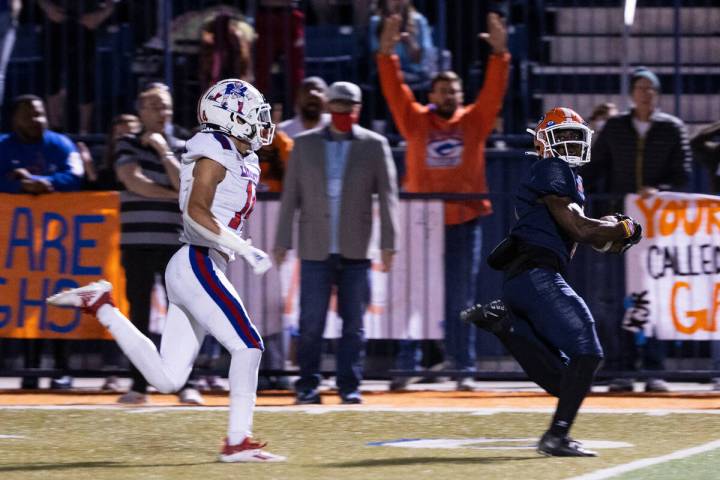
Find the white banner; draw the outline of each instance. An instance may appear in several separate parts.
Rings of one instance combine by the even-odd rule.
[[[393,267],[389,273],[382,272],[379,247],[379,212],[375,207],[370,253],[372,261],[371,282],[371,301],[365,316],[365,329],[366,339],[443,339],[442,323],[444,312],[444,213],[442,201],[432,200],[402,200],[399,206],[399,235]],[[255,276],[242,259],[233,262],[230,267],[229,276],[239,293],[248,312],[262,334],[266,336],[294,329],[298,324],[300,263],[292,249],[280,269],[275,266],[262,277]],[[255,245],[270,253],[274,243],[279,201],[263,201],[257,203],[246,232]],[[339,338],[343,323],[336,313],[336,296],[332,294],[325,333],[326,338]]]
[[[717,316],[720,305],[720,197],[704,195],[664,192],[648,198],[642,198],[637,195],[627,195],[625,201],[625,213],[642,223],[644,239],[625,254],[627,308],[623,324],[625,328],[637,330],[643,329],[646,335],[669,340],[719,340]]]

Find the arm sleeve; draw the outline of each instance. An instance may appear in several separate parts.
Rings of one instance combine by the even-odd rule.
[[[14,174],[9,161],[3,161],[7,156],[4,150],[0,154],[0,192],[5,193],[21,193],[21,182],[14,178]]]
[[[291,152],[290,157],[288,161],[286,174],[284,179],[279,212],[275,243],[275,248],[291,249],[293,244],[293,234],[295,210],[300,206],[300,192],[298,175],[300,156],[299,152],[302,148],[302,139],[296,139],[295,146]]]
[[[660,189],[668,189],[668,187],[673,190],[680,191],[685,190],[688,186],[692,171],[692,153],[690,148],[687,129],[684,124],[680,123],[676,125],[677,138],[671,156],[671,163],[670,176],[667,180],[666,185],[661,185]]]
[[[368,30],[369,46],[371,54],[375,54],[379,47],[378,29],[379,23],[379,16],[372,16],[370,19]]]
[[[510,61],[511,57],[509,53],[502,54],[493,54],[489,58],[483,86],[474,103],[468,107],[465,117],[471,124],[479,126],[476,131],[481,138],[486,138],[491,132],[495,124],[495,120],[502,108],[504,98],[507,87]]]
[[[555,159],[544,159],[534,164],[531,170],[531,174],[528,184],[528,188],[532,191],[540,198],[547,195],[555,195],[561,197],[575,198],[575,194],[577,187],[573,182],[573,177],[570,171],[570,166],[566,164],[561,160]]]
[[[409,138],[409,133],[416,127],[424,108],[417,102],[411,90],[404,82],[398,57],[395,55],[389,55],[377,54],[376,56],[380,83],[383,94],[391,112],[396,125],[404,138]]]
[[[115,160],[114,163],[115,168],[125,165],[130,164],[137,163],[137,161],[134,157],[134,152],[131,146],[129,139],[122,138],[117,141],[113,155]]]
[[[0,176],[0,192],[5,193],[21,193],[21,184],[19,180],[12,179],[9,175],[11,173],[10,171],[8,175]]]
[[[57,168],[56,173],[46,176],[34,176],[37,178],[42,178],[48,180],[52,185],[56,191],[76,191],[80,190],[84,173],[84,168],[79,154],[74,144],[67,137],[60,137],[56,145],[53,154],[53,160]]]
[[[378,166],[377,177],[377,188],[379,200],[381,227],[381,232],[380,245],[381,249],[395,251],[398,228],[397,218],[398,200],[396,169],[390,148],[386,139],[382,138],[378,145],[378,160],[376,164]]]

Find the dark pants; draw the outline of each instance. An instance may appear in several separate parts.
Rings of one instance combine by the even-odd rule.
[[[588,357],[600,359],[604,356],[595,328],[595,324],[591,314],[585,303],[566,282],[560,274],[546,269],[534,268],[505,281],[503,288],[503,300],[509,308],[512,316],[512,327],[510,332],[499,336],[502,342],[519,362],[530,378],[551,394],[558,395],[562,390],[563,378],[568,364],[578,358]],[[592,378],[583,380],[590,382]]]
[[[666,343],[653,337],[642,338],[635,333],[622,328],[622,322],[625,310],[625,306],[623,300],[626,296],[625,285],[624,258],[619,255],[595,255],[592,260],[591,269],[593,278],[600,278],[605,280],[592,285],[595,290],[595,302],[592,306],[598,320],[598,330],[607,355],[604,368],[613,371],[633,371],[637,369],[640,363],[645,370],[664,370],[664,363],[666,355]]]
[[[482,244],[482,233],[481,222],[479,218],[457,225],[446,225],[445,230],[445,341],[446,353],[454,368],[461,370],[474,370],[476,361],[475,339],[476,330],[473,326],[460,320],[460,312],[474,303],[477,293],[477,278],[480,267]]]
[[[149,326],[152,289],[155,283],[156,274],[164,286],[164,277],[166,266],[180,246],[123,246],[121,250],[121,259],[126,277],[126,294],[130,307],[130,320],[145,336],[149,335]],[[130,374],[132,381],[131,390],[143,393],[147,391],[148,382],[137,368],[131,362],[130,367]]]
[[[461,224],[445,226],[445,250],[444,254],[445,266],[444,276],[445,288],[445,319],[444,323],[446,359],[452,368],[460,370],[473,370],[476,365],[476,328],[460,320],[460,312],[475,303],[477,292],[477,279],[480,268],[482,245],[482,232],[481,219],[478,218]],[[395,362],[396,368],[402,370],[417,370],[421,355],[418,340],[400,340]]]
[[[342,258],[338,255],[330,255],[329,259],[322,261],[301,260],[301,281],[298,358],[300,377],[295,386],[298,393],[316,389],[320,381],[320,365],[323,335],[325,329],[328,307],[333,285],[337,286],[337,309],[343,323],[342,334],[337,350],[337,387],[342,395],[358,390],[362,377],[364,350],[364,326],[363,319],[370,297],[369,270],[370,260],[351,260]]]

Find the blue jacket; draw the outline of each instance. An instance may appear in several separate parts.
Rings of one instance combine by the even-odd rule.
[[[73,142],[66,136],[46,129],[41,142],[35,143],[22,143],[14,133],[0,135],[0,192],[11,193],[22,193],[20,180],[14,179],[13,170],[20,168],[26,168],[35,178],[48,180],[56,191],[75,191],[80,190],[84,169],[78,152]]]

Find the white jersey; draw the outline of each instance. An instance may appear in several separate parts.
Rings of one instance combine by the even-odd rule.
[[[180,209],[184,211],[188,202],[193,181],[193,172],[195,161],[203,157],[216,161],[225,167],[227,171],[225,177],[217,187],[211,209],[211,213],[220,223],[237,232],[241,230],[244,220],[248,218],[252,212],[256,202],[256,189],[260,175],[259,161],[255,152],[242,156],[229,137],[219,132],[199,132],[186,143],[186,152],[182,157],[180,176],[180,192],[179,199]],[[234,255],[233,251],[204,238],[184,222],[181,242],[193,245],[211,247],[224,253],[232,259]]]

